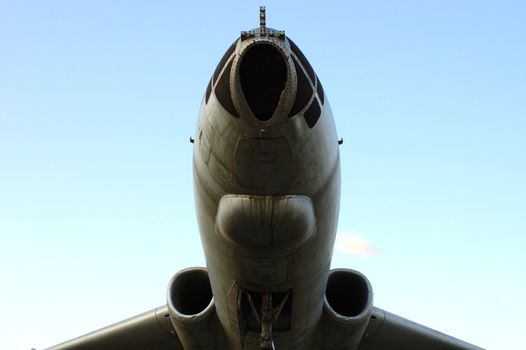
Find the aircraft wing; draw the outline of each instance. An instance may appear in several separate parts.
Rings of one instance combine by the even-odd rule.
[[[175,332],[168,316],[168,310],[166,306],[162,306],[120,322],[71,340],[52,347],[46,350],[184,350]]]
[[[408,320],[401,317],[378,308],[374,306],[370,320],[360,345],[359,350],[420,350],[424,349],[429,350],[483,350],[483,349],[450,336]]]
[[[165,305],[112,325],[49,348],[46,350],[184,350],[175,332],[168,316],[168,310]],[[370,320],[358,350],[483,350],[483,349],[408,320],[378,308],[374,306]]]

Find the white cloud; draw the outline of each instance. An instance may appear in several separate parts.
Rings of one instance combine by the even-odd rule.
[[[365,257],[369,257],[377,255],[377,251],[373,245],[368,241],[364,238],[354,232],[338,232],[336,240],[336,248],[337,250],[346,254]]]

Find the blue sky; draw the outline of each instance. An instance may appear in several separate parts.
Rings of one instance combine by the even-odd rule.
[[[169,277],[181,268],[204,264],[195,218],[192,187],[190,136],[194,134],[197,112],[208,80],[225,49],[243,31],[257,26],[259,1],[194,2],[175,1],[0,1],[0,307],[1,349],[40,349],[163,304]],[[526,216],[526,2],[506,0],[376,1],[307,2],[303,1],[267,1],[267,25],[284,31],[300,46],[321,78],[332,107],[342,145],[342,202],[339,226],[340,242],[350,237],[367,245],[373,254],[362,256],[336,249],[332,266],[355,268],[367,275],[374,287],[375,305],[489,349],[517,348],[523,341],[526,286]]]

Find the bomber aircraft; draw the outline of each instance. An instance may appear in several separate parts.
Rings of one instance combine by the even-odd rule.
[[[374,306],[372,286],[362,273],[349,269],[330,269],[339,213],[340,189],[340,166],[339,143],[329,103],[319,78],[301,50],[284,32],[267,27],[264,6],[260,10],[260,27],[242,33],[226,51],[209,82],[202,103],[193,148],[193,168],[196,211],[207,268],[190,268],[177,272],[169,283],[166,304],[126,320],[49,348],[53,350],[308,350],[418,350],[474,350],[478,347],[405,319]]]

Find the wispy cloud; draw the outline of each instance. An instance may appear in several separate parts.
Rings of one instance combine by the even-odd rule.
[[[346,254],[365,257],[369,257],[377,255],[377,251],[373,245],[367,240],[355,232],[338,232],[336,240],[336,248],[337,250]]]

